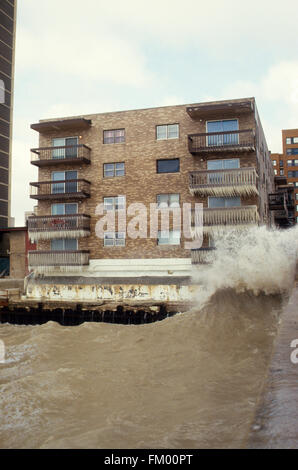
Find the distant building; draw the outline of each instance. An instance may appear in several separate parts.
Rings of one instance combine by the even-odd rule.
[[[13,95],[14,73],[15,37],[16,15],[16,1],[12,0],[1,0],[0,5],[0,228],[4,228],[14,224],[11,218],[11,151]]]
[[[292,211],[296,224],[298,221],[298,129],[286,129],[282,131],[282,135],[283,153],[272,153],[271,158],[273,165],[275,176],[279,177],[286,177],[288,184],[294,188],[294,202]]]

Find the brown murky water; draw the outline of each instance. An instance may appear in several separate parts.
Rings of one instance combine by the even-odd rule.
[[[244,446],[264,381],[275,335],[281,303],[280,297],[248,294],[234,294],[231,290],[216,295],[203,311],[181,314],[158,323],[135,326],[87,323],[77,327],[63,327],[51,322],[41,326],[22,326],[0,325],[0,334],[6,345],[6,364],[0,365],[1,414],[0,433],[0,446],[6,448],[49,448],[203,448],[239,447]]]
[[[0,367],[0,448],[7,448],[222,448],[236,448],[249,446],[250,433],[265,385],[282,308],[288,300],[280,294],[292,285],[297,252],[288,252],[288,247],[297,247],[297,230],[282,235],[258,230],[240,243],[237,235],[236,251],[231,250],[231,237],[216,262],[199,275],[201,288],[196,309],[153,324],[137,325],[121,325],[98,323],[86,323],[76,327],[65,327],[52,322],[39,326],[16,326],[5,324],[0,325],[0,338],[6,345],[6,361]]]

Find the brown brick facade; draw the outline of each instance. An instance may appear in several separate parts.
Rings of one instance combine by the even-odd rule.
[[[190,256],[189,250],[184,250],[184,240],[182,235],[180,246],[158,246],[156,239],[140,239],[132,240],[127,237],[125,247],[103,247],[103,241],[95,236],[95,225],[99,218],[95,213],[96,206],[103,201],[103,197],[126,195],[126,205],[137,202],[142,203],[149,208],[149,203],[155,203],[158,194],[169,193],[180,193],[180,204],[200,202],[207,208],[208,199],[191,196],[189,189],[189,171],[207,169],[207,159],[240,158],[240,167],[256,167],[259,176],[258,183],[259,197],[242,198],[242,205],[258,205],[261,221],[268,224],[272,221],[268,210],[267,195],[273,188],[273,171],[266,142],[256,110],[235,115],[223,110],[211,118],[197,119],[191,118],[186,111],[187,105],[180,105],[156,108],[88,115],[83,117],[92,121],[91,129],[40,133],[40,147],[52,146],[52,138],[79,136],[79,144],[85,144],[91,148],[91,164],[83,164],[75,167],[69,164],[39,168],[39,181],[50,181],[52,171],[78,170],[78,178],[83,178],[91,182],[91,197],[78,202],[78,213],[91,214],[91,236],[79,239],[79,249],[90,249],[90,259],[115,258],[185,258]],[[188,147],[188,134],[207,132],[205,123],[209,120],[233,119],[238,118],[240,130],[253,129],[256,135],[256,152],[224,154],[216,153],[208,155],[208,158],[190,153]],[[179,124],[179,138],[170,140],[156,140],[156,125]],[[171,159],[180,158],[180,171],[176,173],[157,174],[156,159]],[[125,143],[111,144],[103,144],[103,130],[125,128]],[[125,176],[103,178],[103,163],[125,162]],[[38,215],[50,215],[52,202],[47,200],[38,202]],[[50,250],[50,241],[39,241],[37,250]],[[148,215],[148,232],[149,230],[149,213]],[[242,100],[231,100],[235,103]]]

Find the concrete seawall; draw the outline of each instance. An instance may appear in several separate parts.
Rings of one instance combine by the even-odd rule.
[[[269,448],[276,449],[293,448],[298,449],[298,363],[293,363],[293,356],[298,357],[294,350],[298,347],[298,282],[293,291],[288,303],[285,307],[281,319],[281,323],[277,337],[270,367],[267,381],[262,398],[251,433],[247,447],[250,448]],[[290,346],[294,340],[297,340],[297,347]]]

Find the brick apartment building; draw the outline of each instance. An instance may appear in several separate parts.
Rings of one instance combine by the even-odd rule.
[[[232,100],[105,113],[41,121],[31,126],[40,136],[39,149],[32,149],[32,163],[39,168],[38,182],[31,182],[31,198],[38,201],[37,213],[28,219],[29,237],[37,243],[37,251],[29,253],[29,265],[34,271],[50,275],[67,275],[91,277],[136,276],[188,276],[191,272],[192,264],[203,262],[212,246],[212,234],[221,228],[261,224],[272,225],[272,218],[268,204],[268,194],[274,190],[274,173],[254,98]],[[148,232],[150,202],[169,208],[186,203],[203,203],[204,243],[200,250],[185,249],[183,231],[171,227],[168,233],[158,232],[157,238],[129,238],[125,232],[107,232],[103,240],[94,233],[99,217],[96,213],[97,204],[104,203],[105,212],[115,211],[136,202],[144,204],[148,210]]]
[[[274,172],[275,176],[280,177],[282,176],[286,178],[289,185],[294,187],[294,214],[295,222],[298,223],[298,129],[286,129],[282,131],[282,143],[283,153],[271,153],[271,159],[273,164]]]

